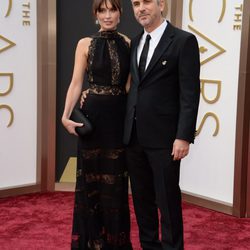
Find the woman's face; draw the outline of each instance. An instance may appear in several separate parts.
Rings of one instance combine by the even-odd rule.
[[[101,30],[105,31],[110,30],[115,30],[120,20],[120,13],[118,9],[116,11],[113,7],[110,2],[108,0],[106,5],[104,1],[100,7],[100,10],[96,12],[96,17],[99,22],[99,24],[101,28]]]

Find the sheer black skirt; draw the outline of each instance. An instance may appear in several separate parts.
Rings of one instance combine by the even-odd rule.
[[[126,167],[125,152],[122,146],[121,141],[123,129],[124,96],[122,99],[115,96],[113,98],[90,96],[85,106],[85,111],[94,124],[96,130],[89,137],[79,138],[78,147],[77,170],[75,197],[75,203],[73,220],[72,239],[71,249],[127,250],[132,249],[130,239],[130,221],[128,199],[128,175]],[[108,107],[112,107],[111,111],[107,113]],[[90,111],[94,108],[95,112]]]

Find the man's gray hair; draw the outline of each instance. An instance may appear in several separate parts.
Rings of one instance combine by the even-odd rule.
[[[164,18],[167,14],[168,12],[168,0],[165,0],[165,8],[162,14],[163,14]],[[160,5],[160,0],[156,0],[158,5],[159,3]],[[132,0],[131,1],[132,3]]]

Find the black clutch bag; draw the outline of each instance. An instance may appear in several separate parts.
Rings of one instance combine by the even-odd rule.
[[[92,125],[86,115],[85,116],[81,109],[77,108],[74,108],[70,117],[71,120],[78,123],[82,123],[85,124],[81,127],[76,127],[75,129],[76,133],[80,136],[84,136],[89,134],[91,133],[93,129]]]

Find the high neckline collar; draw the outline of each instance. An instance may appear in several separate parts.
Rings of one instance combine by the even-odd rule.
[[[101,30],[99,31],[98,32],[99,36],[102,37],[107,38],[111,38],[117,36],[118,33],[117,30]]]

